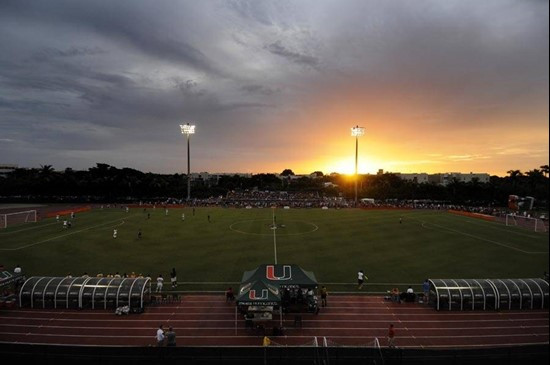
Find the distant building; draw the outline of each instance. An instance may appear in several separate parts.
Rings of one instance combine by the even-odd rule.
[[[465,183],[473,182],[475,178],[481,183],[488,183],[490,180],[490,175],[486,173],[471,173],[467,174],[455,172],[449,173],[442,173],[429,175],[429,182],[441,185],[447,185],[454,180]]]
[[[234,176],[236,175],[240,177],[248,178],[252,177],[252,173],[213,173],[211,174],[207,172],[201,172],[199,173],[191,173],[190,175],[191,181],[196,182],[202,182],[209,186],[218,185],[220,178],[224,176]]]
[[[429,182],[429,175],[426,173],[403,173],[405,174],[399,173],[395,174],[403,180],[411,181],[418,184],[427,183]]]
[[[14,164],[0,164],[0,177],[5,177],[10,173],[18,168],[18,165]]]

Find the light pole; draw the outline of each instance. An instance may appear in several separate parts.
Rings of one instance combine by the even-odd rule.
[[[189,123],[180,125],[181,131],[181,133],[186,135],[187,141],[187,184],[188,182],[187,189],[187,200],[189,201],[191,196],[190,195],[191,190],[190,177],[190,135],[195,133],[195,125],[191,125]]]
[[[351,128],[351,135],[355,137],[356,139],[355,163],[355,206],[357,206],[358,194],[358,137],[363,136],[365,132],[363,127],[356,126],[356,127]]]

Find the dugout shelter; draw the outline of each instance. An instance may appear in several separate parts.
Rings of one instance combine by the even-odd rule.
[[[42,308],[81,309],[98,309],[117,308],[123,306],[129,306],[131,310],[142,310],[146,304],[150,302],[151,284],[150,278],[119,278],[97,277],[44,277],[34,276],[26,280],[19,290],[18,302],[20,307]]]
[[[429,279],[430,287],[429,302],[438,310],[501,310],[524,309],[543,309],[549,307],[549,282],[539,278],[529,278],[527,279]]]
[[[259,266],[255,269],[244,273],[242,278],[241,283],[245,283],[255,281],[264,281],[276,285],[281,289],[314,289],[318,287],[318,283],[313,272],[306,271],[299,266],[294,264],[264,264]]]

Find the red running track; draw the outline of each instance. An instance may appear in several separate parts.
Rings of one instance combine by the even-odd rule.
[[[388,346],[386,337],[390,323],[394,324],[396,334],[395,341],[396,346],[406,348],[470,348],[511,346],[549,343],[549,312],[545,310],[462,312],[437,312],[433,308],[420,304],[400,304],[384,301],[382,297],[332,295],[327,306],[318,315],[304,314],[301,328],[294,328],[294,315],[283,316],[284,336],[270,338],[276,343],[286,345],[311,345],[316,336],[320,346],[325,336],[329,345],[372,346],[377,337],[381,346]],[[155,334],[159,324],[164,324],[166,330],[170,325],[176,330],[178,346],[258,346],[262,344],[263,334],[246,328],[242,316],[238,316],[237,327],[235,331],[235,305],[225,302],[225,297],[218,295],[185,295],[180,302],[148,307],[144,314],[132,314],[128,316],[117,316],[111,311],[94,310],[6,309],[0,310],[0,343],[15,343],[114,346],[146,346],[155,344]],[[270,328],[279,324],[279,318],[266,324],[267,336],[271,335]]]

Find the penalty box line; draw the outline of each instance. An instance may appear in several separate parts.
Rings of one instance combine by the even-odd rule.
[[[0,251],[16,251],[35,246],[44,243],[64,237],[72,235],[100,227],[117,222],[121,220],[128,219],[128,218],[137,216],[139,214],[137,214],[124,218],[125,219],[120,218],[112,221],[107,222],[97,225],[86,228],[62,235],[53,237],[45,240],[40,241],[27,245],[15,248],[0,248]]]

